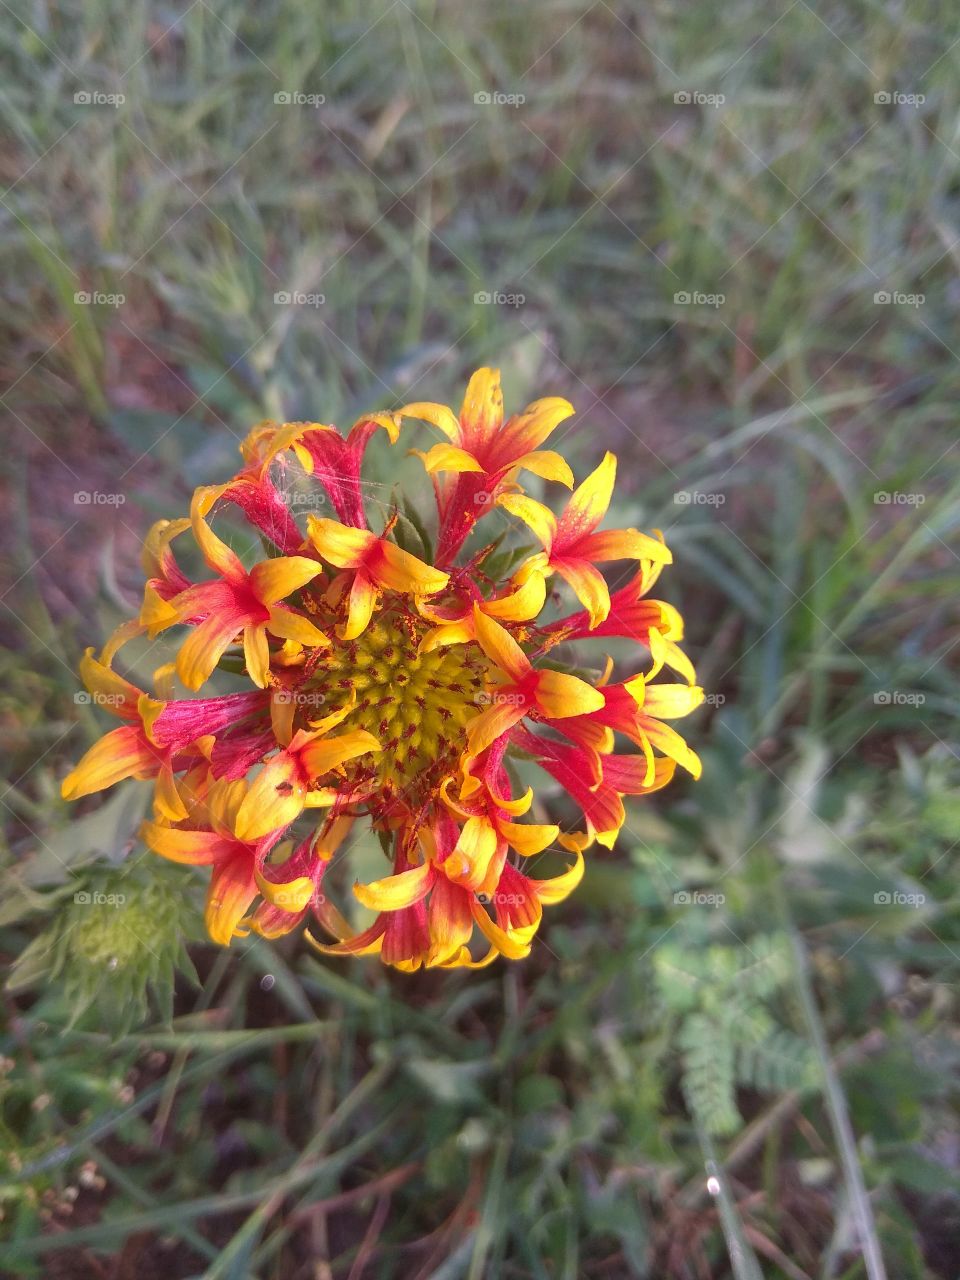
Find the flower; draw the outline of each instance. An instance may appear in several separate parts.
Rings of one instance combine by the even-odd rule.
[[[584,875],[590,846],[612,847],[625,820],[624,795],[648,795],[669,783],[678,767],[698,777],[699,759],[669,722],[690,713],[702,700],[676,608],[648,595],[671,556],[660,534],[601,528],[613,495],[617,460],[609,452],[579,486],[561,454],[540,448],[573,407],[551,396],[505,419],[498,371],[483,368],[472,376],[459,412],[425,401],[361,418],[345,435],[322,423],[259,423],[240,446],[244,465],[227,483],[196,489],[187,518],[156,523],[144,543],[145,588],[141,613],[121,626],[97,658],[88,650],[80,666],[91,700],[104,703],[123,722],[92,747],[62,783],[65,798],[78,799],[128,777],[156,780],[153,816],[141,829],[146,844],[165,859],[211,868],[205,920],[211,937],[223,945],[251,930],[273,939],[308,922],[328,938],[307,937],[327,955],[376,955],[395,968],[472,967],[528,955],[547,907],[569,896]],[[365,450],[380,428],[391,446],[417,422],[433,425],[448,439],[416,453],[433,482],[437,513],[435,541],[416,506],[390,511],[375,529],[361,474]],[[355,898],[374,915],[367,927],[354,927],[327,896],[331,870],[349,851],[349,836],[367,823],[390,859],[382,877],[353,887]],[[119,653],[135,638],[163,636],[178,629],[176,660],[159,669],[153,697],[113,670]],[[642,658],[612,680],[612,663],[599,675],[583,662],[581,648],[610,636],[635,642]],[[242,515],[266,549],[248,565],[211,527],[220,510]],[[515,765],[521,758],[561,795],[565,824],[549,821],[532,788],[517,789]],[[560,515],[521,489],[523,471],[573,490]],[[194,582],[177,558],[190,538],[210,575]],[[598,564],[633,563],[628,583],[612,591]],[[551,862],[574,856],[552,879],[533,873],[552,846]],[[178,698],[173,679],[197,694],[216,672],[224,690]],[[303,524],[294,497],[318,483]]]

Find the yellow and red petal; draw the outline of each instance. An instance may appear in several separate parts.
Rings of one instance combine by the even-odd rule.
[[[523,702],[495,701],[476,717],[468,721],[466,725],[468,755],[475,757],[521,720],[528,710]]]
[[[191,520],[194,536],[207,564],[225,579],[238,584],[246,581],[246,572],[237,555],[211,530],[204,518],[229,485],[199,487],[195,490],[191,504]]]
[[[462,957],[473,931],[474,923],[470,907],[471,893],[440,875],[434,883],[428,909],[428,924],[431,942],[430,951],[427,962],[428,966],[446,967],[458,961],[462,963]],[[465,959],[471,961],[468,950]]]
[[[152,525],[143,541],[141,553],[141,563],[144,571],[148,578],[167,579],[175,565],[169,544],[172,539],[192,526],[189,517],[175,520],[160,519]]]
[[[382,915],[370,927],[358,934],[346,937],[334,944],[321,944],[308,930],[305,934],[307,941],[319,952],[330,955],[348,955],[363,956],[381,952],[388,916]]]
[[[155,637],[160,632],[180,621],[180,612],[170,601],[162,597],[149,581],[145,586],[139,618],[141,629],[146,628],[151,638]]]
[[[701,777],[702,767],[700,759],[679,734],[669,726],[657,720],[640,715],[639,725],[655,748],[688,771],[695,779]]]
[[[558,482],[572,489],[574,482],[574,475],[569,465],[562,455],[552,450],[536,450],[524,454],[516,463],[509,474],[512,476],[517,470],[524,469],[544,479]]]
[[[588,561],[577,558],[551,557],[550,568],[566,581],[588,613],[590,630],[593,630],[608,617],[611,605],[609,589],[605,579],[598,569]]]
[[[700,706],[704,698],[704,691],[701,687],[677,684],[646,684],[642,705],[645,713],[658,719],[675,719],[684,717]]]
[[[175,828],[153,821],[145,821],[140,827],[140,837],[151,850],[171,861],[189,865],[210,865],[216,860],[231,857],[235,850],[235,842],[209,830],[188,830]]]
[[[529,857],[540,853],[554,842],[559,834],[559,827],[555,824],[514,823],[501,821],[497,823],[500,835],[522,856]]]
[[[322,572],[322,566],[318,561],[302,556],[285,556],[272,559],[256,564],[250,572],[250,584],[256,598],[265,605],[274,605],[305,585]]]
[[[316,739],[307,744],[300,752],[302,767],[311,778],[316,779],[343,763],[372,751],[381,751],[379,740],[366,730],[358,729],[339,734]]]
[[[692,663],[688,657],[672,639],[665,638],[659,627],[650,627],[648,634],[648,644],[651,652],[652,666],[645,679],[650,679],[666,666],[680,675],[692,686],[696,684],[696,674]]]
[[[537,617],[543,609],[546,597],[546,588],[543,574],[531,570],[512,593],[488,600],[481,607],[483,613],[490,617],[506,621],[518,622],[531,620]]]
[[[401,910],[421,901],[429,891],[436,874],[432,863],[425,862],[419,866],[367,884],[355,883],[353,887],[354,894],[362,904],[374,910],[389,912]]]
[[[605,696],[602,692],[578,677],[560,672],[546,670],[537,672],[535,699],[538,710],[549,719],[559,719],[588,714],[601,709],[605,704]]]
[[[481,446],[489,443],[499,430],[503,421],[503,399],[499,369],[485,367],[476,371],[471,377],[466,390],[460,413],[461,437],[468,448],[475,442]]]
[[[177,674],[186,688],[195,691],[201,687],[213,672],[220,659],[233,642],[246,623],[244,616],[233,612],[215,613],[190,631],[180,648],[176,662]]]
[[[545,549],[549,552],[557,532],[557,521],[552,511],[543,504],[524,495],[510,494],[502,494],[496,500],[497,505],[523,520],[533,531]]]
[[[161,820],[172,823],[186,820],[189,816],[189,811],[181,796],[170,764],[166,762],[161,768],[158,774],[154,794],[154,811]]]
[[[351,527],[334,520],[310,514],[307,520],[309,540],[324,560],[338,568],[359,568],[379,540],[368,530]]]
[[[372,413],[364,416],[356,421],[351,429],[350,435],[359,428],[363,428],[367,423],[372,423],[384,429],[387,433],[391,444],[396,444],[400,431],[399,415],[387,413]]]
[[[268,685],[270,669],[270,654],[266,631],[266,627],[262,624],[246,626],[243,633],[243,648],[246,671],[250,678],[257,687],[263,689]]]
[[[467,472],[482,473],[484,469],[483,465],[468,451],[450,444],[441,443],[433,446],[429,451],[411,450],[413,454],[419,456],[428,474],[447,473],[463,473]]]
[[[157,775],[164,755],[147,740],[141,725],[123,725],[108,733],[90,747],[75,767],[61,782],[61,795],[66,800],[73,800],[99,791],[127,778],[145,779]]]
[[[456,845],[441,865],[442,872],[453,882],[478,891],[485,885],[490,867],[499,847],[497,833],[487,818],[472,816],[465,822]]]
[[[278,604],[271,607],[266,628],[269,633],[285,641],[292,641],[299,645],[312,648],[329,647],[331,641],[307,617],[286,606]]]
[[[531,948],[530,939],[524,941],[515,931],[502,929],[491,919],[481,904],[475,898],[470,905],[475,922],[492,946],[507,959],[516,960],[527,958]]]
[[[513,461],[537,450],[559,424],[575,412],[573,406],[565,399],[558,397],[546,397],[529,404],[522,413],[511,418],[499,434],[496,443],[497,458],[510,457]]]
[[[652,536],[639,532],[635,529],[600,531],[588,534],[577,543],[577,553],[584,558],[596,562],[605,562],[624,559],[649,560],[664,564],[672,563],[672,554],[663,542]]]
[[[234,822],[234,830],[239,841],[252,842],[272,832],[287,827],[304,809],[305,786],[299,776],[296,761],[285,751],[267,762],[251,783],[238,809]]]
[[[531,673],[532,665],[515,639],[508,631],[483,612],[479,604],[474,604],[474,625],[476,638],[487,657],[493,662],[516,684],[521,684]]]
[[[240,922],[257,895],[257,886],[253,875],[254,861],[247,853],[239,852],[234,857],[215,863],[206,899],[204,918],[206,927],[211,940],[221,945],[228,945],[237,932]]]
[[[474,639],[474,630],[472,616],[468,614],[465,618],[457,622],[440,625],[425,635],[419,646],[419,653],[424,654],[432,652],[440,647],[466,643]],[[422,603],[418,601],[418,606],[422,613]]]
[[[617,462],[615,455],[608,451],[599,466],[579,485],[572,495],[558,523],[557,550],[562,554],[563,549],[575,547],[581,539],[593,531],[607,512],[612,495],[616,476]]]
[[[364,632],[369,623],[379,597],[378,587],[364,570],[357,570],[349,591],[347,606],[347,619],[338,632],[343,640],[355,639]]]
[[[429,565],[386,539],[378,539],[376,549],[371,555],[367,563],[368,572],[382,587],[400,592],[421,595],[432,595],[444,589],[449,581],[448,574]]]
[[[287,913],[300,913],[307,907],[316,890],[316,884],[309,876],[302,876],[286,882],[280,882],[269,879],[256,869],[254,873],[256,883],[260,893],[272,905],[280,907]]]
[[[559,875],[548,880],[529,880],[530,887],[540,902],[549,905],[554,905],[564,900],[577,888],[583,877],[585,867],[582,852],[576,849],[576,860],[572,867]]]
[[[109,666],[93,657],[94,648],[87,648],[79,663],[79,670],[83,683],[97,705],[102,706],[116,716],[126,719],[137,717],[137,704],[142,692],[138,688],[113,671]]]
[[[452,440],[457,440],[460,436],[460,424],[458,418],[448,406],[431,402],[415,402],[407,405],[400,409],[397,416],[401,418],[411,418],[427,422],[437,427]]]

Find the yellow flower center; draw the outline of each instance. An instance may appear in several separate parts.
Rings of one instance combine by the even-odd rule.
[[[490,665],[477,643],[457,644],[421,654],[418,646],[431,627],[418,618],[388,607],[360,636],[350,642],[333,639],[333,649],[324,651],[309,684],[322,706],[314,715],[325,715],[342,706],[353,690],[357,704],[343,723],[343,729],[365,729],[378,739],[383,750],[347,765],[348,779],[373,785],[385,800],[401,797],[413,809],[437,790],[443,779],[453,773],[466,746],[465,725],[484,708],[483,692]]]

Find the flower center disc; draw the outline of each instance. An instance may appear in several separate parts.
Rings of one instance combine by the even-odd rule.
[[[345,767],[349,781],[383,791],[385,800],[402,802],[412,810],[420,806],[456,768],[466,744],[465,724],[483,709],[482,693],[490,664],[476,643],[457,644],[421,654],[418,647],[430,628],[418,618],[406,612],[385,612],[357,638],[349,641],[332,640],[310,682],[310,688],[322,694],[322,716],[340,708],[353,689],[357,705],[343,723],[343,729],[365,729],[381,742],[382,752],[359,758]]]

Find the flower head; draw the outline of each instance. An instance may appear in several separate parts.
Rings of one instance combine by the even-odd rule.
[[[213,940],[223,943],[252,930],[272,939],[310,919],[330,937],[314,944],[331,955],[373,954],[397,968],[470,967],[529,954],[544,909],[573,891],[585,872],[584,852],[595,842],[610,848],[624,822],[623,796],[648,794],[667,784],[678,766],[698,777],[700,762],[669,722],[692,711],[703,698],[682,648],[683,622],[674,607],[647,595],[671,556],[659,534],[603,529],[617,471],[612,453],[578,486],[562,455],[541,447],[573,408],[559,397],[539,400],[505,420],[498,371],[484,368],[471,378],[460,413],[427,401],[361,419],[345,436],[322,423],[260,423],[242,444],[243,468],[226,484],[196,490],[188,519],[158,522],[145,541],[146,588],[140,616],[122,625],[97,660],[89,650],[80,667],[88,690],[121,720],[63,780],[64,797],[76,799],[128,777],[156,779],[154,815],[141,829],[145,843],[167,860],[211,867],[205,922]],[[436,545],[395,510],[377,525],[360,476],[365,449],[380,427],[391,444],[417,420],[440,430],[447,440],[417,452],[433,481],[437,511]],[[390,859],[383,876],[353,889],[374,920],[357,933],[326,896],[329,871],[358,823],[372,826]],[[157,673],[155,698],[113,671],[116,655],[134,636],[156,637],[177,628],[176,658]],[[610,636],[641,645],[641,662],[616,683],[584,666],[580,648]],[[238,509],[267,546],[265,557],[249,565],[212,529],[218,510]],[[522,759],[566,797],[566,827],[544,820],[531,788],[517,788],[515,763]],[[520,488],[524,471],[574,490],[559,515]],[[337,516],[311,514],[302,526],[288,497],[290,479],[323,486],[316,502]],[[183,570],[173,542],[189,533],[209,574],[196,582]],[[243,687],[195,698],[174,696],[173,673],[189,692],[198,692],[218,669]],[[555,844],[575,860],[551,879],[534,874],[538,858]],[[632,562],[630,581],[612,593],[598,564]],[[503,535],[518,534],[527,544],[505,555]],[[680,682],[657,679],[667,667]]]

